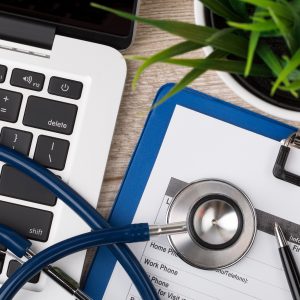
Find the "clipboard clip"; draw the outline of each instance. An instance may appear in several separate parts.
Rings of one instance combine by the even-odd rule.
[[[290,152],[291,147],[295,148],[300,149],[300,130],[298,130],[298,131],[290,135],[287,139],[283,141],[283,145],[281,145],[275,164],[273,170],[273,175],[277,178],[279,179],[295,185],[300,186],[300,176],[285,170],[285,166]]]

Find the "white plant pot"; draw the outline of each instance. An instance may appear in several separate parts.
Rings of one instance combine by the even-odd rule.
[[[300,121],[300,112],[295,111],[282,108],[275,105],[269,103],[261,99],[254,95],[237,82],[229,73],[223,72],[217,72],[220,78],[224,81],[226,85],[234,91],[237,95],[250,104],[262,111],[268,114],[281,118],[292,121]],[[205,25],[204,7],[199,0],[194,0],[194,5],[195,23],[198,25]],[[212,47],[205,47],[204,50],[206,56],[212,52]]]

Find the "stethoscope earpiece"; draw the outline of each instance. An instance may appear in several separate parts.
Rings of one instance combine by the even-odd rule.
[[[203,269],[216,269],[228,267],[241,259],[249,250],[252,245],[256,232],[256,216],[254,208],[250,200],[243,192],[233,185],[223,181],[214,179],[210,180],[202,180],[194,182],[188,185],[175,196],[171,204],[167,213],[167,224],[186,224],[186,233],[182,234],[169,235],[169,241],[179,257],[192,266]]]

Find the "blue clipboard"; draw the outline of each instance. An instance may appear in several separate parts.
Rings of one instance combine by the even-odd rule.
[[[109,221],[113,226],[125,225],[131,223],[157,157],[174,110],[177,104],[245,129],[275,140],[280,141],[284,139],[297,130],[296,128],[258,114],[215,98],[194,90],[186,88],[158,107],[150,113],[147,119],[141,136],[131,160],[110,216]],[[110,253],[106,246],[98,249],[88,274],[85,286],[85,291],[94,299],[102,299],[104,293],[114,268],[116,260]],[[160,88],[153,103],[158,101],[172,88],[173,84],[169,83]]]

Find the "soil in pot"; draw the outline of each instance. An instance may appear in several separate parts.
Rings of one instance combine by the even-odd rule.
[[[248,76],[250,77],[245,78],[241,76],[233,74],[234,79],[242,86],[254,95],[259,98],[274,105],[287,109],[295,111],[300,111],[300,99],[293,97],[290,93],[279,90],[278,89],[273,97],[270,96],[270,91],[272,87],[271,83],[275,80],[274,78],[254,77]],[[208,26],[214,27],[220,29],[226,27],[224,19],[212,13],[209,9],[205,8],[205,21]],[[268,44],[276,54],[281,55],[287,52],[286,46],[284,41],[280,38],[268,38]]]

